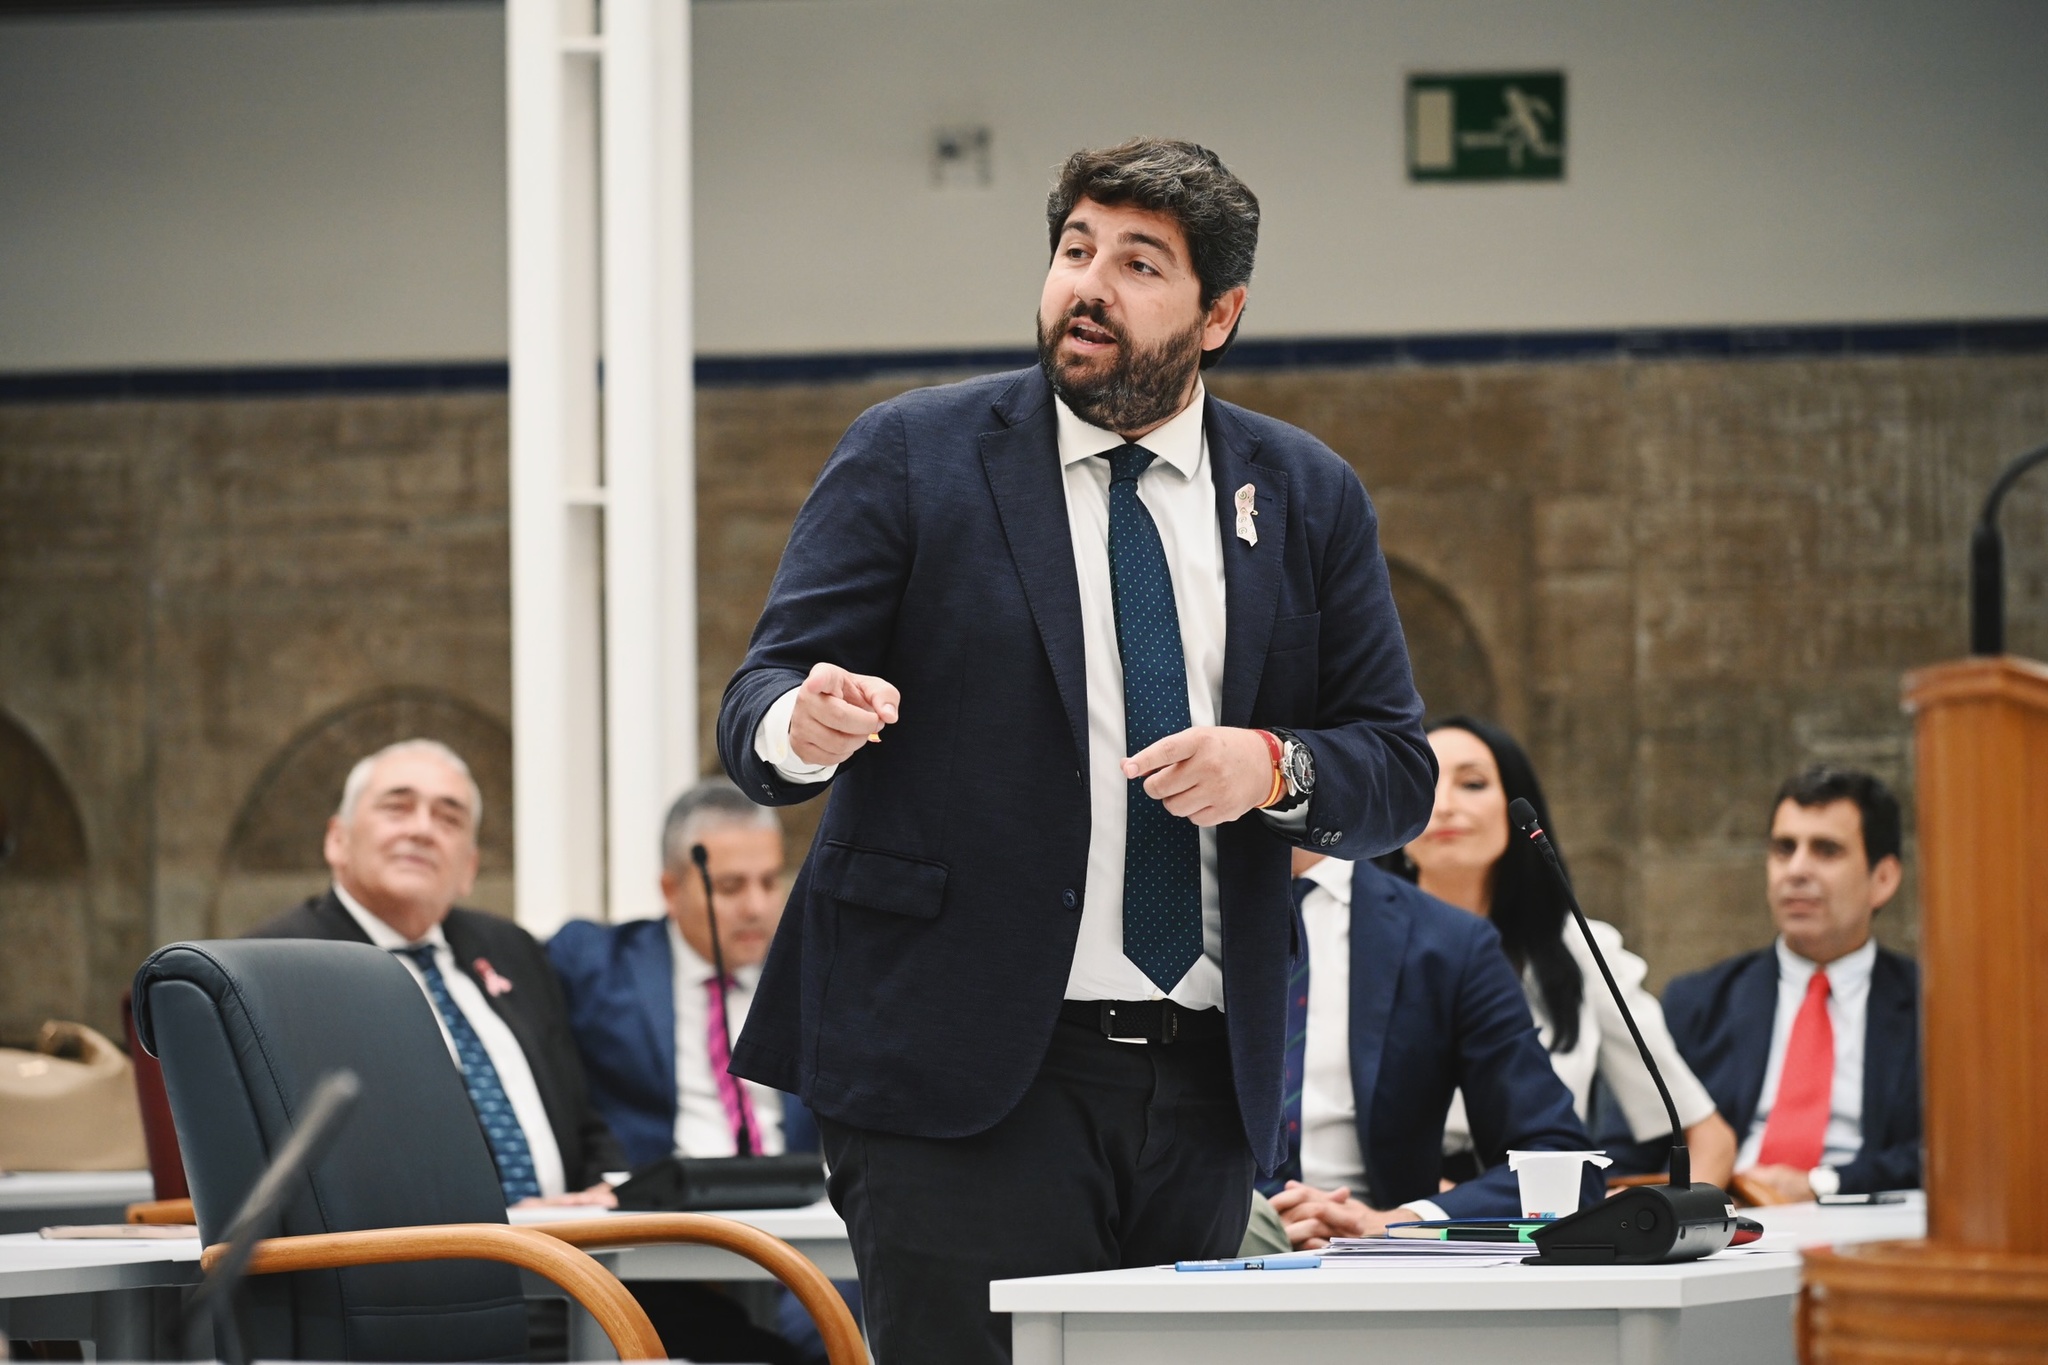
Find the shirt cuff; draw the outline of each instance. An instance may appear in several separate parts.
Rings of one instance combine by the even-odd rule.
[[[1448,1220],[1449,1216],[1435,1201],[1422,1200],[1420,1201],[1407,1201],[1401,1206],[1414,1211],[1419,1221],[1427,1222]]]
[[[1277,812],[1263,809],[1258,811],[1271,828],[1283,833],[1294,834],[1304,833],[1307,827],[1308,801],[1285,812]]]
[[[1834,1168],[1823,1165],[1812,1169],[1808,1174],[1808,1182],[1816,1198],[1835,1195],[1840,1192],[1841,1178],[1839,1172]]]
[[[772,766],[784,780],[800,784],[813,784],[828,781],[836,772],[838,764],[816,765],[804,762],[792,752],[789,733],[800,686],[789,689],[773,702],[757,727],[754,746],[757,757]]]

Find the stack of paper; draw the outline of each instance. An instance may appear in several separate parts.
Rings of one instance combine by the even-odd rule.
[[[1482,1266],[1515,1263],[1536,1252],[1536,1248],[1529,1245],[1455,1241],[1424,1241],[1388,1238],[1336,1238],[1323,1251],[1324,1264],[1393,1266],[1397,1265],[1464,1266]]]

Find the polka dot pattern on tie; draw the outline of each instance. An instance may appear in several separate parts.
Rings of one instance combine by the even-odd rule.
[[[1158,740],[1191,726],[1185,659],[1171,576],[1157,525],[1137,494],[1138,480],[1155,456],[1134,443],[1105,453],[1111,465],[1108,547],[1118,641],[1123,671],[1127,753],[1134,755]],[[1202,955],[1199,833],[1191,821],[1174,815],[1143,790],[1143,778],[1128,782],[1123,910],[1123,952],[1163,993],[1171,990]]]
[[[466,1087],[493,1156],[508,1206],[541,1193],[530,1148],[500,1078],[479,1036],[452,997],[438,965],[434,944],[420,944],[399,950],[419,967],[429,996],[453,1040]]]

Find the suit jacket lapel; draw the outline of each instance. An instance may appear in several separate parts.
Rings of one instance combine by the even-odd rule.
[[[371,940],[354,918],[342,904],[331,887],[314,908],[313,914],[336,940],[370,944]]]
[[[521,991],[539,989],[535,983],[514,981],[511,989],[494,994],[490,991],[476,965],[479,960],[487,960],[485,949],[468,931],[460,909],[451,911],[441,927],[458,969],[466,975],[484,996],[490,1007],[508,1026],[519,1043],[538,1086],[542,1086],[541,1039],[534,1031],[534,1019],[521,1005],[525,998]],[[543,1090],[544,1105],[549,1098]]]
[[[1896,1099],[1897,1059],[1915,1055],[1911,1033],[1914,1023],[1912,988],[1905,972],[1898,970],[1880,950],[1875,962],[1866,1013],[1861,1127],[1866,1149],[1890,1144],[1885,1138]]]
[[[632,1011],[642,1021],[648,1045],[673,1110],[679,1098],[676,1092],[676,1013],[680,1003],[674,997],[675,984],[673,954],[667,924],[663,922],[659,932],[646,934],[647,946],[630,954],[630,969],[636,995],[643,1008]]]
[[[1393,892],[1374,889],[1354,873],[1350,923],[1349,1041],[1357,1125],[1369,1172],[1373,1166],[1371,1134],[1377,1078],[1413,921],[1401,912]]]
[[[1078,582],[1057,442],[1057,425],[1049,387],[1035,369],[999,400],[996,412],[1011,425],[980,437],[982,460],[1004,533],[1034,621],[1041,636],[1071,731],[1078,763],[1085,773],[1088,753],[1085,657]]]
[[[1271,636],[1287,533],[1287,479],[1285,471],[1252,463],[1259,443],[1255,437],[1212,397],[1206,400],[1205,425],[1222,540],[1226,604],[1226,640],[1219,724],[1241,728],[1249,723]],[[1249,484],[1254,490],[1256,544],[1247,544],[1237,533],[1236,492]]]
[[[1778,963],[1775,949],[1766,949],[1741,971],[1730,993],[1729,1007],[1731,1018],[1740,1021],[1732,1047],[1731,1074],[1745,1078],[1743,1091],[1737,1096],[1739,1112],[1727,1116],[1735,1130],[1738,1143],[1745,1140],[1756,1115],[1769,1058],[1777,1007]]]

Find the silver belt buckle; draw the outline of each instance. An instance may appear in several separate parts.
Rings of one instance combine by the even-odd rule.
[[[1106,1000],[1101,1002],[1101,1025],[1104,1035],[1111,1040],[1160,1044],[1172,1042],[1178,1031],[1178,1021],[1175,1011],[1169,1008],[1171,1001],[1158,1001],[1160,1025],[1156,1030],[1143,1030],[1134,1025],[1120,1022],[1117,1017],[1116,1002]]]

